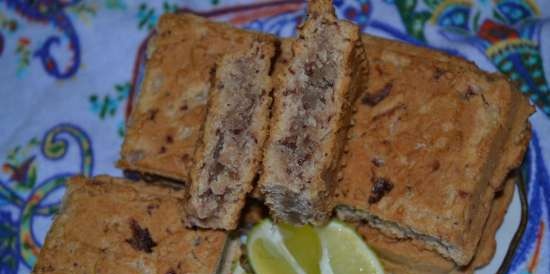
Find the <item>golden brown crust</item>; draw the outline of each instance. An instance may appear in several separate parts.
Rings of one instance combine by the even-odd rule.
[[[382,261],[386,273],[399,274],[403,273],[412,274],[445,274],[449,273],[460,274],[473,273],[475,269],[485,266],[490,262],[494,254],[496,247],[495,236],[496,232],[502,223],[507,210],[513,196],[516,178],[514,177],[507,180],[502,191],[497,198],[494,199],[488,221],[485,225],[478,249],[472,262],[467,267],[458,267],[452,260],[446,259],[436,252],[423,248],[423,245],[416,240],[402,240],[386,236],[379,231],[364,224],[357,227],[358,231],[362,236],[370,247],[374,249],[377,254]]]
[[[197,273],[210,274],[214,272],[220,259],[227,235],[219,231],[206,231],[185,229],[181,221],[181,202],[185,195],[185,191],[105,176],[98,176],[92,178],[74,177],[69,180],[63,207],[54,222],[34,268],[33,273],[167,273]]]
[[[502,224],[505,216],[514,194],[516,181],[520,179],[514,176],[509,178],[503,183],[501,192],[500,190],[494,200],[489,217],[486,224],[475,255],[473,260],[470,264],[468,268],[471,271],[489,264],[495,254],[496,248],[496,232]]]
[[[240,30],[225,24],[213,22],[190,14],[165,14],[161,18],[157,28],[157,33],[150,44],[148,50],[150,57],[148,61],[140,96],[130,117],[121,153],[121,158],[118,164],[120,168],[159,175],[181,181],[189,181],[189,172],[193,162],[193,155],[206,112],[206,103],[210,86],[209,74],[215,63],[223,54],[248,47],[253,40],[267,35]]]
[[[300,27],[298,39],[292,41],[290,46],[283,43],[283,50],[288,46],[289,58],[285,58],[275,68],[276,87],[270,129],[270,136],[267,142],[264,157],[263,172],[259,185],[275,218],[294,223],[309,223],[320,224],[326,221],[331,210],[330,195],[333,189],[351,114],[350,106],[357,94],[359,79],[353,74],[361,72],[365,57],[359,39],[359,27],[337,19],[332,12],[332,1],[311,1],[307,21]]]
[[[533,109],[512,87],[503,77],[485,73],[474,67],[470,63],[440,54],[434,54],[437,58],[431,58],[426,51],[411,47],[405,54],[402,46],[393,42],[378,46],[367,38],[363,39],[368,43],[370,72],[368,90],[356,104],[355,126],[351,131],[343,174],[344,179],[340,185],[338,203],[351,206],[367,213],[375,224],[386,233],[398,237],[409,237],[430,236],[426,241],[428,245],[463,265],[471,260],[480,237],[494,193],[509,171],[519,165],[528,140],[528,117]],[[509,140],[516,140],[511,149],[504,149]]]
[[[214,82],[209,97],[208,112],[203,131],[204,133],[194,157],[195,161],[191,174],[192,180],[187,210],[187,223],[192,226],[230,230],[235,229],[247,194],[252,190],[252,182],[256,175],[261,160],[263,144],[267,136],[272,85],[270,73],[272,60],[275,54],[275,39],[260,39],[250,44],[246,51],[238,52],[225,55],[217,65]]]
[[[463,58],[450,55],[442,51],[416,46],[407,43],[365,34],[362,37],[362,41],[367,49],[372,49],[374,54],[379,55],[385,50],[389,50],[403,56],[412,56],[420,58],[423,58],[428,61],[432,60],[439,62],[452,63],[452,66],[478,70],[476,64]]]

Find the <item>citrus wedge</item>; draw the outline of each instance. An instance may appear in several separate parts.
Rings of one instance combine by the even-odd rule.
[[[269,220],[264,220],[253,228],[247,239],[247,250],[248,258],[255,274],[353,274],[357,273],[366,274],[384,274],[383,269],[375,254],[368,247],[354,229],[342,223],[334,221],[324,227],[316,228],[309,226],[294,226],[286,224],[274,224]]]
[[[288,250],[284,242],[283,237],[278,227],[268,220],[264,220],[253,228],[249,235],[247,243],[247,252],[251,266],[256,274],[307,274]]]
[[[317,229],[323,246],[323,255],[321,261],[321,266],[324,273],[345,274],[384,274],[383,268],[375,254],[364,242],[362,238],[356,233],[354,229],[338,221],[333,221],[326,226]],[[330,267],[330,271],[324,271],[329,269]]]

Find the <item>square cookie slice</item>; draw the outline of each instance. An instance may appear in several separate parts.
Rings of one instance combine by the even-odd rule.
[[[190,14],[167,14],[162,16],[157,27],[157,33],[149,43],[146,70],[139,97],[130,116],[118,166],[124,169],[157,175],[188,183],[190,170],[193,164],[193,155],[200,137],[200,130],[205,118],[208,93],[210,86],[210,72],[216,63],[224,54],[238,50],[246,50],[260,37],[268,37],[267,35],[240,30],[226,24],[213,22]]]
[[[435,250],[459,265],[467,265],[472,259],[479,242],[495,191],[499,191],[509,171],[520,165],[530,137],[528,118],[533,109],[528,102],[503,76],[485,73],[466,61],[410,46],[406,51],[403,44],[369,37],[363,39],[369,51],[369,80],[367,90],[356,103],[355,125],[351,130],[344,161],[343,178],[337,190],[338,214],[347,220],[363,220],[390,237],[417,239],[427,249]]]
[[[218,62],[208,101],[208,112],[203,131],[195,157],[195,163],[191,173],[190,199],[187,205],[187,223],[192,226],[229,230],[235,229],[247,194],[253,188],[252,183],[256,176],[262,156],[263,146],[267,135],[271,101],[272,86],[270,72],[276,50],[275,39],[259,39],[251,44],[249,49],[227,54]]]
[[[351,106],[359,90],[361,81],[358,76],[366,69],[365,58],[358,27],[348,22],[339,20],[335,17],[332,2],[327,0],[309,1],[308,18],[299,30],[299,37],[290,44],[290,57],[283,63],[277,65],[275,79],[274,103],[270,125],[270,135],[266,145],[263,163],[263,171],[259,184],[274,217],[295,224],[302,224],[306,223],[319,224],[326,222],[332,210],[330,199],[336,182],[336,176],[351,116]]]
[[[503,221],[505,215],[513,196],[514,192],[516,177],[511,177],[505,184],[503,189],[493,201],[491,207],[489,217],[484,227],[479,245],[472,261],[466,266],[459,266],[452,260],[445,258],[435,251],[424,248],[422,243],[415,239],[407,239],[405,240],[391,237],[383,234],[377,229],[373,228],[366,224],[359,224],[357,227],[359,234],[364,238],[366,242],[376,253],[382,261],[386,273],[431,274],[471,274],[478,268],[482,267],[488,264],[492,259],[496,249],[496,243],[495,239],[496,233]]]
[[[226,234],[219,231],[187,230],[182,223],[181,213],[185,190],[177,189],[103,176],[92,178],[76,177],[69,179],[62,209],[52,225],[33,271],[34,274],[51,273],[83,273],[193,273],[210,274],[215,273],[221,260],[226,240]]]

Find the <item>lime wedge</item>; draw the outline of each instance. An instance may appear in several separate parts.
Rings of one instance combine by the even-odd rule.
[[[321,261],[321,266],[324,273],[345,274],[353,274],[357,273],[370,274],[384,274],[383,268],[375,254],[364,242],[360,236],[356,233],[354,229],[338,221],[333,221],[325,227],[317,228],[323,247],[323,255]]]
[[[324,227],[316,228],[309,226],[294,226],[286,224],[274,224],[268,220],[264,220],[253,228],[248,236],[247,245],[248,258],[253,269],[256,274],[351,274],[359,273],[370,274],[383,274],[384,272],[381,265],[376,256],[356,233],[353,229],[340,222],[334,221]]]
[[[299,265],[296,260],[288,250],[284,244],[283,237],[278,228],[270,220],[264,220],[253,228],[249,235],[247,243],[247,252],[252,268],[256,274],[307,274]]]
[[[319,261],[321,258],[322,252],[321,243],[315,228],[309,225],[299,226],[295,226],[288,224],[281,223],[276,225],[283,236],[283,240],[286,247],[297,262],[307,274],[321,274],[320,269]]]

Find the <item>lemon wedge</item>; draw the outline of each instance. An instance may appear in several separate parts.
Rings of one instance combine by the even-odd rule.
[[[251,266],[256,274],[307,274],[298,263],[297,261],[287,248],[284,242],[283,237],[278,227],[268,220],[264,220],[254,227],[250,232],[247,243],[247,252]]]
[[[317,229],[319,235],[323,246],[323,255],[321,261],[321,266],[323,270],[323,274],[327,273],[340,274],[353,274],[357,273],[366,274],[382,274],[384,271],[382,266],[374,252],[365,244],[362,238],[358,235],[354,229],[338,221],[333,221],[326,226]]]
[[[247,250],[248,258],[253,269],[256,274],[353,274],[357,273],[366,274],[380,274],[385,273],[375,253],[371,251],[354,229],[338,221],[333,221],[324,227],[316,228],[309,226],[294,226],[286,224],[275,224],[268,220],[264,220],[253,228],[247,238]]]

